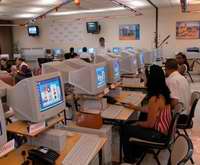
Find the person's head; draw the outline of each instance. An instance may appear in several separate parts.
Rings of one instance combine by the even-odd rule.
[[[105,40],[102,36],[100,39],[99,37],[99,43],[101,47],[105,47]]]
[[[72,46],[70,49],[70,53],[74,53],[74,48]]]
[[[160,66],[156,65],[152,65],[150,68],[150,69],[147,79],[147,88],[148,96],[150,97],[155,96],[159,97],[160,95],[164,96],[166,103],[166,104],[170,104],[170,92],[169,88],[168,88],[166,83],[165,76],[164,72]]]
[[[173,72],[178,70],[178,65],[176,60],[174,59],[167,59],[166,63],[165,64],[165,71],[167,78],[172,72],[173,74]]]
[[[83,47],[82,50],[83,52],[87,52],[87,47]]]
[[[23,58],[17,58],[16,61],[16,65],[21,65],[21,63],[25,61]]]
[[[181,52],[179,52],[176,56],[176,58],[177,64],[182,65],[182,64],[186,64],[189,69],[189,66],[186,55]]]
[[[7,59],[5,58],[1,58],[0,60],[0,64],[3,66],[7,65]]]

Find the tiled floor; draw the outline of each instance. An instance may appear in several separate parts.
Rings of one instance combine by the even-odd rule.
[[[192,130],[188,131],[188,133],[190,136],[192,140],[194,148],[193,158],[195,162],[195,165],[200,165],[200,101],[197,105],[194,121],[194,125]],[[164,151],[160,154],[159,158],[162,164],[163,165],[167,165],[167,161],[169,157],[169,155],[168,151]],[[156,165],[156,163],[154,159],[153,159],[151,155],[147,155],[144,160],[142,164],[143,165]],[[200,91],[200,83],[194,83],[196,84],[191,84],[191,88],[192,90],[194,89]],[[120,165],[128,165],[130,164],[123,163]],[[191,164],[190,160],[187,164],[187,165],[191,165]]]

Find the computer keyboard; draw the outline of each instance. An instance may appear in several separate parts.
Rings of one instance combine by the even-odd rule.
[[[111,105],[101,113],[101,116],[104,118],[114,119],[115,118],[119,115],[124,108],[125,107],[115,105]]]
[[[126,103],[131,103],[138,106],[139,104],[140,106],[140,104],[143,100],[145,96],[145,94],[137,92],[132,92],[128,94],[128,96],[121,100],[121,102]]]
[[[62,165],[88,165],[90,162],[94,157],[98,148],[100,141],[100,137],[96,135],[94,135],[82,134],[79,140],[73,148],[67,155],[63,161],[62,160]]]

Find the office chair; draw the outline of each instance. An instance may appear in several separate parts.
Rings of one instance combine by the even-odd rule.
[[[193,127],[193,118],[195,114],[195,112],[196,106],[200,98],[200,92],[195,91],[195,92],[192,93],[191,100],[191,109],[189,114],[187,115],[185,114],[181,114],[178,120],[177,124],[177,128],[178,129],[177,131],[179,135],[180,133],[179,131],[180,129],[184,131],[185,135],[189,136],[186,130],[187,129],[192,129]]]
[[[173,144],[170,156],[168,163],[168,165],[185,165],[188,161],[189,160],[192,158],[193,150],[193,146],[192,142],[189,137],[188,137],[184,135],[179,135],[175,140],[174,144]]]
[[[171,121],[169,130],[168,135],[164,135],[162,134],[160,135],[164,137],[161,140],[160,138],[158,143],[158,139],[154,141],[150,141],[136,138],[130,138],[129,141],[134,144],[138,145],[144,148],[145,148],[145,152],[141,159],[137,162],[137,165],[140,165],[147,153],[153,154],[154,158],[156,161],[158,165],[162,165],[161,164],[158,157],[161,150],[165,150],[166,148],[170,153],[171,151],[171,146],[173,143],[175,138],[176,130],[176,125],[178,118],[180,114],[178,113],[174,113],[172,117],[172,121]]]

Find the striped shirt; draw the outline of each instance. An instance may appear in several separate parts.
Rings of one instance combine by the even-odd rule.
[[[161,133],[166,134],[168,133],[172,118],[170,106],[165,106],[165,107],[161,112],[160,110],[160,114],[158,116],[154,126],[154,129]]]

